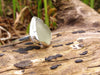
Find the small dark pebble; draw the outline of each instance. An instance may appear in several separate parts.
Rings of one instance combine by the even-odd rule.
[[[34,43],[31,42],[27,42],[29,43],[25,43],[25,45],[30,45]]]
[[[24,54],[22,53],[26,54],[29,53],[27,51],[34,49],[40,49],[40,47],[38,46],[29,46],[25,48],[20,48],[17,50],[13,50],[13,52],[18,52]]]
[[[40,46],[29,46],[25,48],[25,50],[29,50],[36,49],[40,49]]]
[[[55,59],[59,57],[60,57],[64,56],[60,54],[55,54],[57,55],[50,56],[46,58],[45,57],[45,61],[52,61],[50,60]]]
[[[6,52],[6,50],[1,51],[4,52]]]
[[[64,45],[62,44],[57,45],[51,46],[54,47],[59,47]]]
[[[82,59],[78,59],[74,61],[76,62],[74,63],[80,63],[84,61]]]
[[[23,49],[27,51],[28,50],[30,50],[34,49],[34,46],[29,46]]]
[[[57,57],[62,57],[64,55],[58,54],[54,55]]]
[[[73,31],[72,34],[74,34],[79,33],[77,31]]]
[[[27,50],[24,49],[24,48],[20,48],[17,50],[13,50],[13,52],[18,52],[22,54],[27,54],[28,53]]]
[[[20,38],[19,41],[22,41],[30,39],[29,38],[29,36],[25,36],[27,37]]]
[[[57,37],[62,36],[59,32],[57,35],[56,33]]]
[[[85,31],[84,30],[80,30],[80,31],[77,32],[79,33],[85,33]]]
[[[72,42],[70,42],[64,45],[70,45],[74,43]]]
[[[73,31],[72,34],[82,33],[86,33],[85,32],[84,30],[79,30],[81,31]]]
[[[0,53],[0,57],[4,56],[6,54]]]
[[[34,49],[40,49],[40,46],[34,46]]]
[[[61,64],[56,64],[58,65],[54,65],[49,68],[51,69],[55,69],[59,66],[61,66]]]
[[[96,31],[99,32],[100,32],[100,31]]]
[[[45,57],[45,61],[51,61],[52,59],[56,59],[58,57],[52,56],[50,56],[46,58]]]
[[[84,52],[79,55],[85,55],[89,52],[88,51],[84,51]]]
[[[26,61],[22,61],[18,63],[14,64],[14,66],[21,69],[25,69],[31,67],[32,66],[32,62],[29,60],[24,60]]]

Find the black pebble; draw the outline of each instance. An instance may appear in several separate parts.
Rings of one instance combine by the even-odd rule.
[[[76,62],[74,63],[80,63],[84,61],[82,59],[78,59],[74,61]]]
[[[62,57],[64,55],[58,54],[54,55],[57,57]]]
[[[89,52],[88,51],[84,51],[84,52],[79,55],[85,55]]]
[[[80,31],[77,32],[79,33],[85,33],[85,31],[84,30],[80,30]]]
[[[0,53],[0,57],[4,56],[6,54]]]
[[[25,43],[25,45],[30,45],[34,43],[31,42],[27,42],[29,43]]]
[[[52,59],[56,59],[58,57],[52,56],[50,56],[46,58],[45,57],[45,61],[51,61]]]
[[[72,34],[74,34],[79,33],[77,31],[73,31]]]
[[[29,38],[29,36],[25,36],[27,37],[20,38],[19,41],[22,41],[30,39]]]
[[[99,32],[100,32],[100,31],[96,31]]]
[[[36,49],[40,49],[40,46],[29,46],[25,48],[25,50],[29,50]]]
[[[50,69],[55,69],[62,64],[56,64],[58,65],[51,66]]]
[[[32,62],[29,60],[24,60],[26,61],[22,61],[13,65],[18,68],[24,69],[28,68],[32,66]]]
[[[74,43],[72,42],[70,42],[64,45],[70,45]]]
[[[59,47],[64,45],[62,44],[57,45],[51,46],[54,47]]]
[[[34,46],[34,49],[40,49],[40,46]]]
[[[6,52],[6,50],[1,51],[4,52]]]
[[[13,52],[18,52],[22,54],[27,54],[28,53],[27,50],[24,49],[24,48],[20,48],[17,50],[13,50]]]
[[[84,30],[80,30],[78,31],[73,31],[72,34],[82,33],[86,33],[85,32]]]
[[[23,54],[24,52],[24,54],[29,53],[27,51],[34,49],[40,49],[40,47],[38,46],[29,46],[25,48],[20,48],[17,50],[13,50],[14,52],[18,52]]]
[[[64,56],[60,54],[55,54],[57,55],[50,56],[46,58],[45,57],[45,61],[52,61],[50,60],[55,59],[59,57],[60,57]]]
[[[24,49],[24,50],[28,51],[26,50],[30,50],[34,49],[34,46],[29,46]]]
[[[57,35],[56,33],[57,37],[62,36],[59,32]]]

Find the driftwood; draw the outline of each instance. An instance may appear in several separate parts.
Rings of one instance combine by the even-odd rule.
[[[55,0],[57,1],[53,0],[56,1],[54,3],[58,11],[57,10],[58,15],[57,13],[58,24],[61,25],[77,25],[81,26],[79,25],[84,26],[89,25],[98,26],[100,23],[100,15],[95,11],[93,11],[95,10],[91,8],[83,3],[79,0]]]
[[[0,47],[0,74],[3,75],[18,75],[16,74],[23,75],[99,75],[100,73],[100,31],[99,32],[100,28],[100,15],[92,9],[78,0],[69,0],[71,1],[63,0],[57,0],[57,2],[55,3],[57,6],[58,11],[57,14],[58,23],[60,27],[56,30],[52,32],[52,39],[51,44],[48,48],[42,49],[41,49],[37,46],[33,46],[31,41],[29,41],[15,45],[11,45],[3,46]]]

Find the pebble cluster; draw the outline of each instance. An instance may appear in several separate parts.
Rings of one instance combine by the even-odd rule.
[[[32,61],[28,60],[23,60],[25,61],[21,61],[13,65],[16,67],[21,69],[25,69],[31,67],[32,65]],[[27,53],[28,50],[36,49],[40,49],[40,47],[38,46],[29,46],[25,48],[20,48],[17,50],[12,50],[15,52],[23,53]],[[62,54],[58,54],[50,56],[49,56],[45,58],[45,61],[48,62],[53,61],[51,60],[56,59],[60,57],[64,57],[63,56]],[[57,68],[63,64],[57,64],[50,67],[51,71],[52,70]],[[80,31],[75,31],[71,33],[73,34],[80,33],[84,33],[86,32],[82,30]],[[73,62],[78,63],[80,63],[84,61],[81,59],[77,59]],[[79,54],[80,55],[83,56],[81,55],[86,55],[88,52],[89,51],[85,51]],[[57,45],[51,46],[54,47],[59,47],[64,45],[62,44]],[[27,42],[29,43],[25,43],[25,45],[30,45],[34,43],[31,42]],[[73,42],[69,42],[69,43],[64,44],[66,45],[70,45],[75,43]],[[83,44],[79,44],[76,46],[80,47],[84,47],[84,45]],[[24,39],[28,39],[28,37],[19,39],[21,41],[26,40]],[[84,41],[81,39],[80,38],[77,42],[81,43],[82,42]],[[6,54],[0,53],[0,57],[4,56]],[[62,36],[61,34],[57,34],[57,37]],[[4,46],[7,47],[9,46]]]

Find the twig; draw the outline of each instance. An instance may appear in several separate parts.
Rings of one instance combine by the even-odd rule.
[[[0,29],[6,31],[8,35],[8,37],[4,38],[0,38],[0,40],[6,40],[11,38],[11,34],[4,28],[1,26],[0,25]]]
[[[23,13],[24,15],[24,11],[29,8],[27,6],[23,8],[16,19],[14,23],[14,28],[16,28],[18,22],[19,22],[22,15]]]
[[[2,41],[0,41],[2,45],[5,45],[4,41],[0,40]]]

